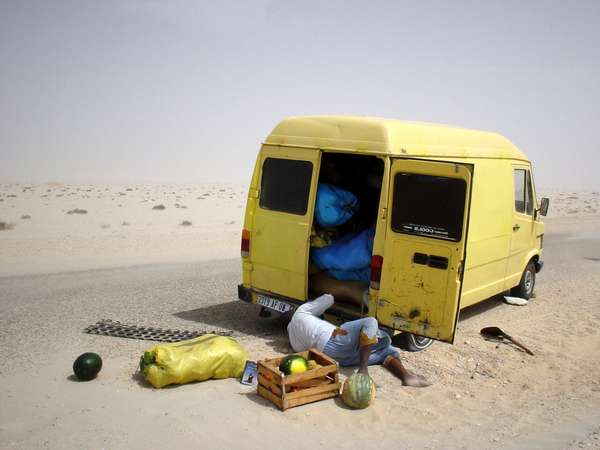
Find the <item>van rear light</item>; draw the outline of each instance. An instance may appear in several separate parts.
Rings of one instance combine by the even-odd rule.
[[[242,230],[241,249],[241,256],[245,258],[250,256],[250,231],[245,229]]]
[[[379,255],[373,255],[371,262],[371,269],[370,288],[378,290],[380,287],[380,282],[382,271],[383,261],[383,257]]]

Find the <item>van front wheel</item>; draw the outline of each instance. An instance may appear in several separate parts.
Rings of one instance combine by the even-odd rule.
[[[405,332],[394,336],[393,340],[393,344],[398,347],[404,350],[412,352],[416,352],[421,351],[429,347],[433,344],[433,339],[425,337],[416,335],[409,333]]]
[[[530,261],[527,265],[523,273],[519,284],[511,290],[511,295],[522,298],[528,300],[531,298],[534,290],[536,277],[536,270],[533,261]]]

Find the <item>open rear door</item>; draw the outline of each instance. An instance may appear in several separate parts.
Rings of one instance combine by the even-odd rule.
[[[308,275],[309,241],[314,209],[314,200],[316,193],[321,151],[314,149],[292,148],[263,145],[260,156],[260,171],[259,190],[249,193],[257,199],[253,215],[252,233],[250,238],[251,246],[248,262],[252,264],[251,281],[252,287],[300,300],[305,300],[307,295]]]
[[[450,162],[403,159],[395,159],[392,164],[388,207],[389,211],[377,316],[381,324],[399,330],[448,342],[453,342],[458,315],[464,262],[470,202],[471,176],[471,166]]]

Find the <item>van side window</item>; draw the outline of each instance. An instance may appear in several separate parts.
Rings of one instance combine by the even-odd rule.
[[[515,211],[521,213],[525,213],[525,195],[526,189],[525,185],[526,175],[526,171],[521,169],[515,169],[514,172],[515,203]]]
[[[262,173],[259,204],[261,208],[271,210],[300,215],[305,215],[307,211],[311,182],[313,166],[311,162],[307,161],[275,158],[266,158],[263,164]]]
[[[526,214],[531,215],[533,215],[534,205],[533,193],[532,186],[531,175],[530,171],[527,171],[527,177],[526,192],[527,190],[526,199]]]
[[[464,180],[451,178],[407,173],[396,173],[394,180],[394,191],[392,217],[392,228],[395,232],[420,235],[444,240],[461,241],[464,215],[466,193],[466,184]]]
[[[515,207],[515,212],[531,215],[533,214],[533,195],[531,177],[528,170],[522,169],[514,169]]]

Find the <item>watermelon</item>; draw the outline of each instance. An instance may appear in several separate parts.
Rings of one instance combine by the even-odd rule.
[[[102,368],[102,360],[100,356],[95,353],[89,352],[81,355],[76,359],[73,365],[73,370],[76,377],[81,381],[88,381],[94,379]]]
[[[300,355],[287,355],[281,362],[279,366],[280,371],[287,375],[294,374],[302,373],[308,370],[309,366],[308,362],[305,358]]]
[[[342,399],[347,406],[354,409],[362,409],[368,407],[372,401],[375,395],[375,384],[369,375],[361,373],[355,373],[348,378],[347,378],[343,386],[342,393]]]

